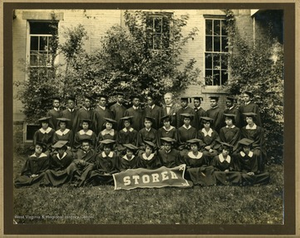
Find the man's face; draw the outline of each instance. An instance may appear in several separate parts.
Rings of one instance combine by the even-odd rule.
[[[67,104],[68,108],[73,109],[75,106],[75,102],[74,101],[69,99],[67,102]]]
[[[149,97],[147,97],[147,103],[150,107],[151,106],[154,104],[153,98]]]
[[[190,125],[191,119],[189,118],[184,118],[184,123],[186,126]]]
[[[180,102],[182,108],[183,108],[187,107],[188,103],[186,100],[181,100],[181,104]]]
[[[245,146],[247,145],[243,146],[243,150],[247,155],[250,151],[250,146]]]
[[[105,107],[107,102],[106,98],[102,97],[101,97],[99,101],[100,106]]]
[[[135,107],[139,106],[140,102],[139,98],[134,98],[132,102],[134,106],[137,106]]]
[[[166,128],[169,128],[170,126],[170,120],[164,120],[163,123]]]
[[[90,99],[86,98],[85,97],[84,103],[84,105],[86,108],[90,108],[91,104],[91,103]]]
[[[90,149],[90,145],[89,142],[82,142],[82,148],[84,151],[88,151]]]
[[[231,100],[226,100],[226,106],[229,108],[233,106],[233,101]]]
[[[210,102],[210,106],[213,107],[217,106],[217,103],[216,99],[211,99]]]
[[[129,120],[124,120],[124,124],[125,128],[129,128],[130,126],[131,125]]]
[[[201,104],[200,100],[196,99],[194,99],[194,107],[198,108]]]
[[[250,100],[250,96],[248,94],[244,93],[243,92],[242,97],[243,101],[245,102],[249,102]]]
[[[223,148],[222,152],[223,156],[228,156],[229,154],[229,149],[227,148]]]
[[[122,103],[124,102],[124,96],[122,95],[118,95],[117,98],[117,102]]]
[[[49,122],[42,122],[42,127],[43,129],[47,129],[49,124],[47,123]]]
[[[233,125],[233,122],[231,118],[227,117],[226,116],[225,121],[226,125],[230,126]]]
[[[110,146],[104,146],[104,149],[103,149],[106,154],[108,154],[112,151],[111,150]]]
[[[60,106],[60,101],[56,99],[54,99],[53,101],[53,105],[56,109],[57,108]]]
[[[172,150],[171,149],[171,143],[167,142],[163,142],[165,143],[163,144],[166,151]]]
[[[152,124],[153,123],[149,120],[145,120],[144,124],[147,129],[151,128]]]
[[[148,156],[149,155],[152,153],[152,148],[151,147],[147,145],[145,148],[145,152]]]
[[[64,151],[65,153],[65,148],[60,148],[56,151],[58,151],[59,155],[63,155]]]
[[[168,105],[172,103],[172,99],[173,100],[171,95],[165,95],[164,98],[165,104]]]
[[[35,153],[37,154],[41,154],[43,150],[43,149],[40,145],[36,145],[35,148]]]
[[[253,124],[253,118],[251,117],[246,117],[245,119],[248,125],[249,123],[249,125]]]
[[[196,152],[198,151],[198,146],[195,144],[191,144],[191,151]]]
[[[133,151],[129,149],[127,149],[126,154],[128,158],[131,158],[133,155]]]

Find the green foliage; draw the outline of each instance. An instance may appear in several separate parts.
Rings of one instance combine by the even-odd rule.
[[[266,142],[265,147],[267,150],[269,157],[273,157],[277,160],[281,160],[283,152],[283,129],[284,125],[283,114],[283,98],[284,86],[283,73],[284,61],[283,46],[274,39],[265,38],[264,41],[246,42],[240,35],[234,24],[234,17],[229,10],[228,15],[229,24],[227,28],[233,41],[232,40],[233,53],[230,59],[231,75],[232,77],[228,85],[229,91],[234,95],[238,95],[245,90],[249,90],[253,92],[254,96],[254,102],[259,105],[264,129],[265,129]]]

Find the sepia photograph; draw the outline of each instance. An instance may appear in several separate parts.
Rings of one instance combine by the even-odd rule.
[[[6,218],[4,226],[9,234],[149,234],[295,234],[295,184],[289,184],[295,177],[295,145],[294,92],[287,91],[294,88],[295,69],[286,60],[295,61],[294,48],[286,41],[296,36],[294,31],[286,28],[287,22],[294,19],[294,15],[287,16],[295,6],[286,4],[213,5],[142,5],[67,5],[45,5],[24,4],[19,7],[7,6],[11,33],[9,67],[11,95],[9,101],[12,123],[5,131],[11,130],[11,139],[4,138],[6,154],[11,155],[4,167],[5,186],[9,185],[9,208],[3,210]]]

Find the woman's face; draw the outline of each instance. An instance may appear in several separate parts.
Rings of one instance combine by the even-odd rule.
[[[43,129],[47,129],[49,124],[47,123],[49,122],[42,122],[42,127]]]
[[[128,158],[131,158],[133,155],[133,151],[129,149],[127,149],[126,154]]]
[[[108,122],[107,121],[105,126],[107,127],[105,128],[109,130],[112,129],[112,123]]]
[[[196,152],[198,151],[198,147],[197,144],[191,144],[191,151]]]
[[[222,152],[223,156],[228,156],[229,154],[229,150],[227,148],[223,148]]]
[[[230,126],[233,125],[233,122],[231,118],[226,118],[225,121],[226,125]]]
[[[124,123],[125,128],[129,128],[130,126],[131,125],[129,120],[125,120]]]
[[[43,150],[42,146],[38,145],[36,145],[35,148],[35,153],[37,154],[41,154]]]
[[[152,148],[150,146],[146,146],[145,148],[145,152],[148,156],[149,155],[152,153]]]
[[[112,151],[111,150],[110,146],[104,146],[104,148],[103,149],[106,154],[108,154]]]
[[[204,128],[208,128],[206,129],[210,128],[210,122],[205,122],[204,124]]]
[[[164,122],[163,123],[166,128],[169,128],[170,126],[170,121],[168,120],[164,120]]]
[[[82,124],[82,128],[85,130],[87,130],[89,127],[89,123],[87,122],[83,122]]]
[[[60,129],[66,129],[66,123],[64,122],[60,122],[59,126],[60,124]]]

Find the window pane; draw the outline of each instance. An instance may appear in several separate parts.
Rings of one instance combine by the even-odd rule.
[[[214,35],[220,35],[220,20],[214,20]]]
[[[212,20],[206,20],[206,35],[212,35]]]
[[[213,54],[213,69],[220,69],[221,68],[220,55],[218,54]]]
[[[38,55],[36,54],[37,53],[31,52],[30,57],[30,65],[33,66],[37,66],[38,64]]]
[[[205,73],[205,84],[208,85],[212,85],[212,70],[206,70]]]
[[[205,68],[208,69],[212,69],[212,54],[208,53],[206,53],[205,56]]]
[[[220,71],[218,70],[214,70],[213,73],[213,85],[220,85]]]
[[[57,34],[57,29],[58,23],[46,21],[44,22],[36,22],[32,21],[34,22],[29,22],[30,26],[30,34]]]
[[[155,32],[160,33],[162,32],[162,18],[155,18],[154,21],[154,28]]]
[[[220,52],[220,37],[214,37],[214,51],[216,52]]]
[[[47,51],[48,49],[48,37],[44,36],[41,36],[40,39],[40,50],[43,51]]]
[[[161,39],[161,35],[155,35],[154,34],[153,39],[154,44],[153,49],[161,49],[161,42],[162,44]]]
[[[228,68],[228,56],[226,54],[222,54],[221,57],[221,68],[227,70]]]
[[[225,23],[225,21],[221,21],[221,32],[222,36],[223,36],[227,35]]]
[[[228,80],[228,74],[226,70],[222,70],[221,73],[221,82],[223,86]]]
[[[36,36],[31,36],[30,41],[30,50],[38,50],[38,37]]]
[[[227,43],[228,43],[227,38],[228,37],[222,37],[222,52],[228,52]]]
[[[206,51],[212,51],[212,37],[208,36],[206,36]]]

